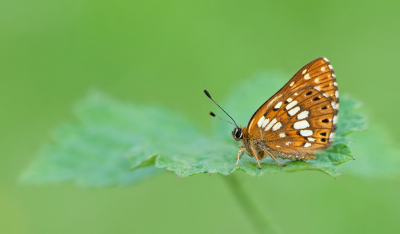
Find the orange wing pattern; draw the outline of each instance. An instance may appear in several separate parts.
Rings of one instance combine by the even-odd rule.
[[[329,61],[325,58],[321,57],[309,63],[302,68],[275,94],[257,110],[250,120],[247,129],[247,138],[251,138],[264,141],[269,151],[275,155],[283,158],[298,159],[304,159],[315,158],[313,153],[328,147],[333,138],[336,127],[339,104],[339,100],[338,87],[333,69]]]

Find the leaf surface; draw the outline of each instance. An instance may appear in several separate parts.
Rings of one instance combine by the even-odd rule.
[[[258,167],[255,159],[244,154],[237,167],[234,167],[238,150],[238,143],[234,141],[231,135],[232,126],[221,121],[215,121],[214,125],[216,130],[213,136],[200,135],[183,146],[175,145],[174,152],[169,153],[166,151],[155,159],[156,168],[165,168],[172,171],[175,171],[178,176],[189,176],[204,173],[219,173],[225,175],[232,173],[236,170],[241,170],[253,176],[257,176],[267,173],[282,171],[317,170],[324,172],[335,177],[341,174],[337,171],[337,166],[352,159],[353,155],[348,144],[352,141],[346,136],[352,132],[365,130],[366,126],[365,117],[361,114],[357,113],[357,109],[361,106],[360,103],[352,99],[345,95],[342,95],[340,101],[339,119],[337,133],[332,147],[326,151],[317,155],[317,159],[306,161],[308,162],[284,160],[287,166],[283,168],[270,158],[267,158],[261,161],[261,171]],[[245,126],[256,109],[285,84],[280,73],[267,73],[258,76],[234,87],[222,105],[231,115],[235,116],[235,120]]]
[[[73,182],[85,186],[125,185],[147,178],[166,169],[175,172],[180,178],[205,173],[218,173],[227,176],[238,169],[254,176],[282,171],[318,170],[335,177],[340,175],[337,166],[352,159],[353,155],[349,147],[350,140],[347,135],[352,132],[366,129],[365,117],[357,112],[360,103],[344,95],[340,95],[340,107],[337,133],[332,148],[318,155],[316,159],[305,162],[285,160],[286,167],[281,166],[268,157],[261,161],[262,169],[258,169],[256,160],[246,155],[242,157],[238,166],[234,167],[238,150],[238,143],[231,137],[232,125],[212,118],[215,132],[210,135],[204,134],[197,126],[182,115],[164,108],[134,105],[121,102],[98,92],[93,92],[75,106],[77,121],[57,128],[53,135],[54,141],[45,145],[37,158],[22,176],[23,181],[35,183],[56,182]],[[245,126],[256,109],[284,84],[283,75],[278,73],[266,73],[235,86],[221,104],[238,122]],[[217,109],[204,95],[204,101],[209,103],[209,108]],[[218,100],[220,95],[215,94],[213,97]],[[200,89],[198,95],[203,95]]]

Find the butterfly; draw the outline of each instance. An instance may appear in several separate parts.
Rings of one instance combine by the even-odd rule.
[[[276,159],[278,158],[304,161],[316,158],[315,154],[328,148],[333,141],[338,119],[339,99],[338,87],[335,74],[331,65],[327,58],[320,57],[307,64],[303,67],[276,93],[263,104],[258,109],[253,115],[248,123],[247,127],[239,127],[234,120],[211,96],[207,90],[204,90],[205,94],[221,109],[232,119],[233,123],[221,118],[210,112],[210,115],[235,125],[232,135],[236,141],[240,141],[244,144],[240,145],[235,167],[244,153],[256,158],[259,168],[261,169],[259,161],[269,156],[282,166],[287,166]]]

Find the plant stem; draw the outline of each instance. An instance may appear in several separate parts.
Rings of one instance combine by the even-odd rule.
[[[257,229],[259,233],[275,233],[276,231],[272,228],[264,214],[259,210],[257,205],[251,201],[251,199],[245,191],[241,185],[239,181],[233,173],[229,176],[224,176],[226,182],[232,193],[235,197],[246,214],[253,226]]]

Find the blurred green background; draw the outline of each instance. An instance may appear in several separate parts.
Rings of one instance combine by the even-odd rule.
[[[291,74],[316,57],[327,56],[334,66],[341,92],[349,93],[364,102],[370,113],[370,124],[384,123],[395,142],[400,140],[400,127],[397,120],[400,113],[398,106],[400,31],[400,1],[178,1],[98,1],[78,0],[60,1],[38,0],[0,1],[0,103],[1,107],[0,136],[1,147],[0,168],[0,233],[255,233],[254,229],[228,190],[222,177],[218,175],[202,175],[178,180],[173,173],[163,173],[151,179],[130,186],[98,189],[81,189],[70,183],[36,187],[18,185],[18,177],[34,159],[42,144],[50,140],[50,132],[59,124],[73,119],[71,108],[74,102],[84,97],[89,89],[97,88],[121,99],[138,103],[162,105],[183,112],[209,130],[212,119],[207,116],[207,111],[215,108],[202,92],[205,87],[219,100],[223,99],[231,84],[248,78],[258,72],[276,68]],[[400,225],[399,177],[357,177],[346,174],[337,180],[318,172],[297,172],[276,174],[255,178],[242,174],[239,178],[250,195],[269,218],[283,233],[398,233]],[[361,160],[363,156],[355,154],[356,161]]]

